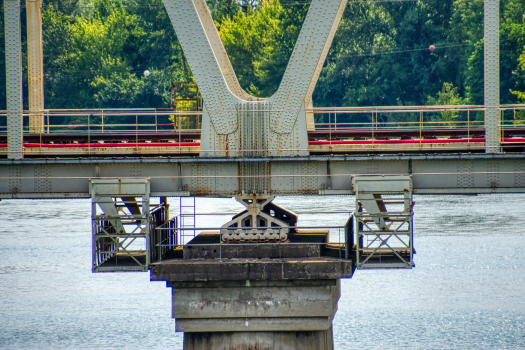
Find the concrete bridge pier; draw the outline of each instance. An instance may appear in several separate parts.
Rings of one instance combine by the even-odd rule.
[[[173,289],[173,316],[176,320],[176,331],[184,332],[184,350],[245,350],[249,349],[258,350],[274,349],[291,350],[329,350],[333,349],[332,319],[335,314],[340,293],[339,278],[325,280],[272,280],[252,281],[248,280],[195,282],[167,282]]]
[[[247,205],[247,209],[234,217],[218,231],[202,231],[189,242],[162,260],[151,265],[150,274],[151,281],[166,281],[168,287],[172,287],[172,315],[176,320],[176,331],[184,333],[184,350],[329,350],[333,349],[332,322],[340,295],[340,278],[351,278],[355,268],[355,259],[345,249],[353,246],[353,217],[350,216],[346,225],[344,243],[330,243],[329,229],[301,229],[296,226],[297,215],[269,202],[268,198],[243,198]],[[269,236],[277,229],[287,229],[286,233]],[[262,237],[278,238],[277,242],[265,241]],[[235,240],[238,235],[243,243]],[[250,227],[259,223],[261,227]]]
[[[240,349],[245,350],[249,349],[258,350],[275,349],[279,350],[290,349],[302,349],[306,350],[329,349],[333,349],[332,333],[331,329],[326,331],[308,331],[286,332],[235,332],[213,333],[185,333],[184,338],[184,349],[197,349],[201,350],[210,349]]]
[[[292,249],[283,249],[280,253],[302,255],[302,257],[275,258],[276,246],[260,244],[258,257],[251,258],[227,257],[236,253],[237,255],[251,253],[251,249],[240,249],[247,246],[223,245],[223,260],[212,258],[193,258],[204,254],[213,256],[215,246],[210,251],[203,247],[185,247],[186,259],[165,259],[151,267],[151,281],[166,281],[168,287],[172,287],[172,315],[176,320],[176,331],[184,333],[184,350],[268,350],[272,349],[291,350],[333,350],[332,322],[340,295],[340,278],[351,278],[355,268],[355,261],[348,259],[319,255],[319,246],[295,244]]]

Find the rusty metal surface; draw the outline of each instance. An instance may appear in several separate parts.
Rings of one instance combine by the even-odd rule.
[[[52,142],[57,143],[86,143],[89,141],[95,143],[100,141],[131,142],[166,142],[170,141],[185,142],[189,142],[200,139],[202,133],[197,130],[181,130],[176,132],[157,131],[159,132],[143,131],[138,133],[132,132],[103,132],[98,131],[89,133],[89,139],[87,132],[69,132],[38,134],[34,134],[28,133],[24,134],[24,142],[29,143],[48,143]],[[363,128],[359,129],[333,130],[314,130],[308,131],[308,136],[309,140],[329,140],[352,139],[358,140],[363,139],[405,139],[414,138],[433,139],[439,137],[466,137],[477,138],[484,137],[485,133],[485,128],[457,129],[448,128],[436,129],[432,128],[418,129],[412,129],[408,128],[400,129],[378,129]],[[525,127],[521,126],[515,127],[506,127],[502,128],[502,132],[505,137],[525,137]],[[0,134],[0,143],[7,143],[7,135]]]
[[[41,143],[45,144],[52,143],[58,144],[77,143],[98,143],[101,141],[108,143],[133,142],[143,143],[148,141],[155,142],[167,142],[171,141],[178,142],[192,142],[200,139],[200,132],[192,130],[183,130],[175,132],[142,132],[138,133],[132,132],[117,132],[119,133],[107,132],[103,133],[99,132],[92,132],[88,134],[87,132],[63,133],[29,134],[24,134],[24,143]],[[0,143],[6,143],[7,138],[6,135],[0,135]]]
[[[70,142],[71,147],[61,143],[60,147],[56,147],[52,144],[32,144],[24,146],[24,155],[34,157],[89,157],[112,156],[154,156],[172,156],[181,155],[198,156],[201,148],[197,142],[194,146],[187,142],[182,146],[166,144],[155,145],[146,142],[138,144],[131,144],[121,143],[115,148],[115,144],[93,143],[93,147],[83,145],[80,147]],[[360,154],[373,153],[377,154],[414,153],[430,152],[435,153],[466,152],[484,152],[486,145],[482,142],[445,143],[422,143],[400,144],[334,144],[308,145],[308,151],[313,154]],[[269,175],[264,162],[259,162],[256,166],[241,165],[241,173],[246,176],[257,175]],[[263,192],[265,187],[258,182],[243,181],[243,188],[261,188]],[[513,149],[519,149],[522,153],[525,148],[525,143],[509,145]],[[0,148],[0,157],[7,155],[7,148]]]

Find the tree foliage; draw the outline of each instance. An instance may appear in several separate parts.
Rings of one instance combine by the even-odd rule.
[[[519,77],[518,79],[522,81],[523,82],[525,82],[525,46],[524,49],[523,53],[519,56],[518,61],[519,62],[518,69],[516,73]],[[516,91],[510,90],[511,94],[515,95],[521,102],[525,103],[525,92],[521,91]]]
[[[525,46],[522,53],[518,59],[519,64],[518,65],[518,69],[515,73],[521,83],[525,86]],[[517,97],[519,103],[525,103],[525,91],[521,91],[509,90],[511,94]],[[516,112],[514,118],[522,122],[525,121],[525,111],[521,110],[521,111]]]
[[[258,7],[247,6],[245,12],[239,10],[237,14],[231,17],[223,17],[219,27],[219,34],[230,57],[241,86],[248,92],[259,97],[269,97],[277,90],[293,48],[306,12],[303,7],[283,8],[277,0],[262,0]]]
[[[50,5],[43,12],[45,80],[46,105],[50,108],[90,108],[103,107],[107,108],[144,107],[163,107],[169,104],[169,90],[173,81],[192,80],[192,74],[188,68],[168,17],[165,11],[159,11],[161,0],[144,0],[139,7],[126,6],[107,0],[97,0],[92,3],[91,12],[69,15]],[[148,78],[142,74],[145,70],[153,72]]]
[[[418,1],[406,2],[393,1],[379,2],[349,2],[346,8],[314,93],[314,104],[320,106],[420,105],[424,104],[445,103],[445,95],[450,103],[483,104],[483,0]],[[45,103],[47,108],[168,107],[171,84],[176,81],[192,81],[193,77],[161,0],[49,0],[44,3],[43,18]],[[242,87],[254,96],[269,97],[277,90],[309,6],[302,0],[206,0]],[[501,0],[500,45],[501,103],[525,103],[525,0]],[[4,30],[0,30],[0,85],[5,86]],[[6,90],[0,88],[0,109],[5,109]],[[23,49],[25,53],[25,13],[23,8],[22,16]],[[0,9],[0,25],[3,29],[3,5]],[[153,73],[148,77],[143,76],[146,69]],[[428,50],[429,45],[435,45],[436,51]]]
[[[438,92],[436,97],[429,96],[427,100],[427,105],[440,105],[444,106],[459,105],[464,105],[466,101],[457,92],[458,88],[453,86],[453,84],[445,82],[443,85],[442,90]],[[458,112],[454,111],[445,111],[440,113],[441,120],[446,121],[452,121],[457,119],[461,116]]]

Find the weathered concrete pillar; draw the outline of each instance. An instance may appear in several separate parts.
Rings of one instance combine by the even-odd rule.
[[[184,338],[184,349],[201,350],[216,349],[249,350],[286,350],[290,349],[297,350],[308,350],[333,349],[333,338],[332,329],[324,331],[273,332],[232,332],[210,333],[185,333]]]
[[[339,279],[327,280],[224,281],[196,282],[167,282],[173,287],[172,314],[176,321],[176,331],[184,332],[184,350],[224,349],[233,350],[258,349],[301,349],[329,350],[333,349],[332,329],[332,319],[335,314],[340,293]]]

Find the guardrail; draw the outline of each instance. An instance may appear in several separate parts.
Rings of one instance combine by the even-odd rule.
[[[374,107],[344,107],[330,108],[322,107],[309,109],[315,116],[315,130],[331,130],[335,131],[364,129],[371,130],[391,130],[410,129],[414,130],[435,129],[465,129],[484,128],[484,113],[485,107],[480,105],[468,105],[466,106],[421,106],[399,107],[394,106]],[[129,133],[162,132],[199,132],[203,112],[187,111],[177,112],[167,109],[150,109],[51,109],[38,112],[44,114],[44,133]],[[525,105],[500,105],[501,127],[512,127],[525,126]],[[6,111],[0,111],[0,133],[6,133]],[[24,111],[24,133],[29,132],[29,111]]]
[[[194,131],[200,131],[201,118],[202,112],[188,111],[176,112],[172,110],[160,109],[89,109],[55,110],[51,109],[38,112],[44,116],[44,133],[48,134],[53,133],[126,133],[163,132]],[[6,111],[0,111],[0,133],[7,133]],[[29,133],[29,111],[23,111],[23,133]]]
[[[337,245],[338,255],[339,259],[348,259],[354,257],[354,236],[353,215],[352,213],[345,225],[327,226],[293,226],[271,227],[273,229],[284,230],[284,229],[307,230],[338,230],[337,241],[319,242],[247,242],[223,243],[219,233],[219,243],[191,243],[191,241],[184,244],[177,239],[173,243],[165,241],[155,244],[157,249],[163,249],[167,251],[171,251],[179,247],[189,246],[200,247],[217,247],[219,251],[219,261],[222,262],[223,258],[222,252],[225,245],[232,246],[253,246],[263,244],[277,246],[280,253],[280,248],[285,246],[302,245],[318,245],[322,246]],[[238,230],[251,230],[255,229],[260,230],[268,229],[268,227],[238,227],[232,228],[210,227],[205,227],[187,228],[177,227],[179,237],[182,236],[180,231],[199,231],[199,233],[205,231]],[[174,229],[162,226],[155,228],[156,231],[172,230]],[[160,255],[158,261],[161,261],[163,255]],[[328,237],[333,237],[329,233]]]
[[[459,150],[481,152],[485,150],[484,106],[427,106],[389,107],[357,107],[315,108],[307,111],[314,113],[315,130],[308,130],[308,152],[382,152],[415,151],[443,152]],[[200,127],[203,112],[187,111],[176,111],[165,109],[113,109],[53,110],[42,111],[45,121],[44,134],[29,133],[29,112],[24,111],[24,155],[50,155],[159,154],[194,154],[200,151],[216,152],[200,149]],[[501,149],[521,152],[525,143],[525,105],[500,105]],[[0,111],[0,155],[6,155],[7,139],[7,116],[5,111]]]
[[[219,260],[222,262],[223,257],[222,250],[223,245],[233,246],[240,245],[254,245],[261,244],[261,242],[247,242],[225,243],[220,238],[220,234],[221,230],[239,230],[268,229],[268,227],[234,227],[230,228],[216,227],[182,227],[180,216],[234,216],[239,213],[231,212],[218,212],[215,213],[178,214],[166,223],[155,228],[154,240],[151,245],[158,252],[154,257],[160,262],[166,254],[184,246],[218,247],[219,253]],[[294,213],[299,215],[318,214],[349,214],[348,218],[344,225],[310,226],[293,226],[271,227],[273,229],[314,230],[329,230],[327,237],[327,242],[266,242],[263,244],[274,245],[279,247],[300,244],[315,244],[323,246],[337,245],[338,255],[339,259],[355,259],[354,218],[354,213],[351,211],[298,211]],[[203,231],[217,231],[219,243],[204,243],[192,244],[191,241]],[[183,233],[185,231],[193,231],[193,234],[188,235]],[[336,242],[329,240],[337,238]]]

